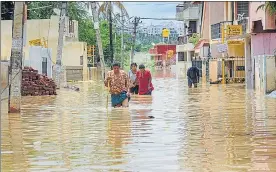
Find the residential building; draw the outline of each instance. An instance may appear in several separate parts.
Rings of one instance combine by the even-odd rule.
[[[199,45],[194,48],[201,51],[205,48],[209,48],[202,46],[210,44],[209,63],[209,75],[210,81],[216,81],[225,73],[227,83],[234,82],[246,82],[247,88],[251,89],[255,88],[263,93],[272,91],[276,89],[275,49],[276,49],[275,42],[276,38],[275,15],[272,15],[267,11],[261,9],[257,11],[257,8],[265,2],[235,1],[237,2],[204,2],[203,8],[201,36],[202,39]],[[236,34],[228,35],[229,27],[240,27],[238,32]]]
[[[31,52],[33,46],[28,43],[31,41],[37,39],[45,40],[47,43],[47,47],[51,53],[48,58],[46,63],[51,63],[52,67],[56,61],[58,40],[59,20],[59,16],[54,15],[49,19],[35,19],[26,21],[26,38],[25,36],[26,43],[23,49],[23,64],[27,65],[31,63],[30,60],[35,58],[31,58],[32,52]],[[78,21],[70,21],[67,16],[66,21],[63,52],[62,63],[66,68],[69,74],[72,69],[80,71],[80,76],[83,78],[74,78],[80,80],[87,80],[88,76],[87,61],[87,46],[85,42],[79,42],[78,37]],[[12,41],[12,20],[1,20],[1,60],[10,60]],[[66,78],[70,81],[70,75]]]
[[[176,53],[176,45],[160,44],[155,46],[149,50],[149,54],[153,57],[152,58],[155,62],[156,65],[159,62],[161,62],[162,65],[165,66],[168,64],[169,64],[170,59],[175,57]],[[171,51],[171,55],[170,53]]]
[[[262,93],[267,93],[271,92],[276,89],[276,14],[271,14],[268,10],[266,11],[261,9],[257,11],[257,8],[261,5],[265,3],[270,3],[266,1],[267,2],[250,2],[249,5],[249,26],[251,34],[251,39],[248,39],[246,50],[250,48],[251,43],[251,51],[247,58],[246,67],[246,72],[248,77],[247,84],[249,88],[254,88],[258,91]]]
[[[194,34],[198,34],[200,32],[201,18],[201,3],[197,4],[193,4],[190,2],[186,1],[182,3],[184,4],[180,4],[176,6],[176,17],[178,21],[180,21],[184,22],[184,27],[183,31],[184,35],[179,36],[178,39],[178,44],[176,48],[177,55],[176,62],[176,73],[178,73],[180,77],[182,77],[186,78],[186,72],[188,68],[192,66],[192,60],[196,55],[194,49],[194,44],[189,42],[189,38]]]

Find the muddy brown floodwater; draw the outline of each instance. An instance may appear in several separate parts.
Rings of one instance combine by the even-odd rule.
[[[176,78],[167,71],[153,73],[155,77],[153,81],[155,88],[152,98],[147,96],[139,97],[132,97],[129,109],[110,109],[110,101],[107,109],[107,94],[101,82],[85,82],[77,84],[81,91],[60,90],[57,97],[23,97],[22,114],[2,114],[1,127],[1,150],[1,171],[6,172],[15,171],[37,172],[47,171],[55,172],[60,171],[89,172],[105,171],[178,172],[191,171],[195,172],[208,171],[220,172],[225,171],[276,171],[276,100],[260,96],[251,91],[246,90],[244,85],[207,85],[201,84],[198,88],[188,89],[186,80]],[[156,117],[150,120],[148,116]]]

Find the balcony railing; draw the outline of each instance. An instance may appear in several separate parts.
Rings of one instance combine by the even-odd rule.
[[[192,37],[192,34],[186,34],[188,35],[180,36],[178,38],[178,42],[177,40],[178,45],[183,45],[188,43],[189,42],[189,38]]]
[[[242,33],[245,34],[247,33],[248,25],[248,20],[249,22],[248,18],[243,18],[243,19],[238,21],[238,25],[242,25]]]

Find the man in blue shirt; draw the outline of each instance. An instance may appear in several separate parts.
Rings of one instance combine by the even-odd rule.
[[[197,67],[193,66],[191,67],[187,70],[188,84],[189,88],[191,88],[193,83],[195,89],[197,86],[198,81],[199,83],[199,77],[200,77],[199,73],[199,69]]]

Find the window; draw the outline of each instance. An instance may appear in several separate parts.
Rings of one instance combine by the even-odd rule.
[[[187,52],[178,52],[178,61],[187,61]]]
[[[243,17],[248,17],[249,15],[249,2],[247,1],[238,1],[236,2],[237,4],[236,3],[237,11],[237,15],[239,14],[241,15],[244,14]],[[237,16],[235,16],[237,17],[239,16]]]
[[[83,56],[80,56],[80,65],[83,65]]]
[[[189,21],[189,25],[188,32],[191,33],[196,33],[197,31],[197,22],[195,21]]]
[[[217,39],[221,37],[221,25],[222,24],[219,23],[211,25],[211,39]]]
[[[74,33],[74,22],[71,20],[69,20],[69,33]]]
[[[47,57],[42,57],[43,61],[42,59],[42,74],[48,75],[47,74]]]

